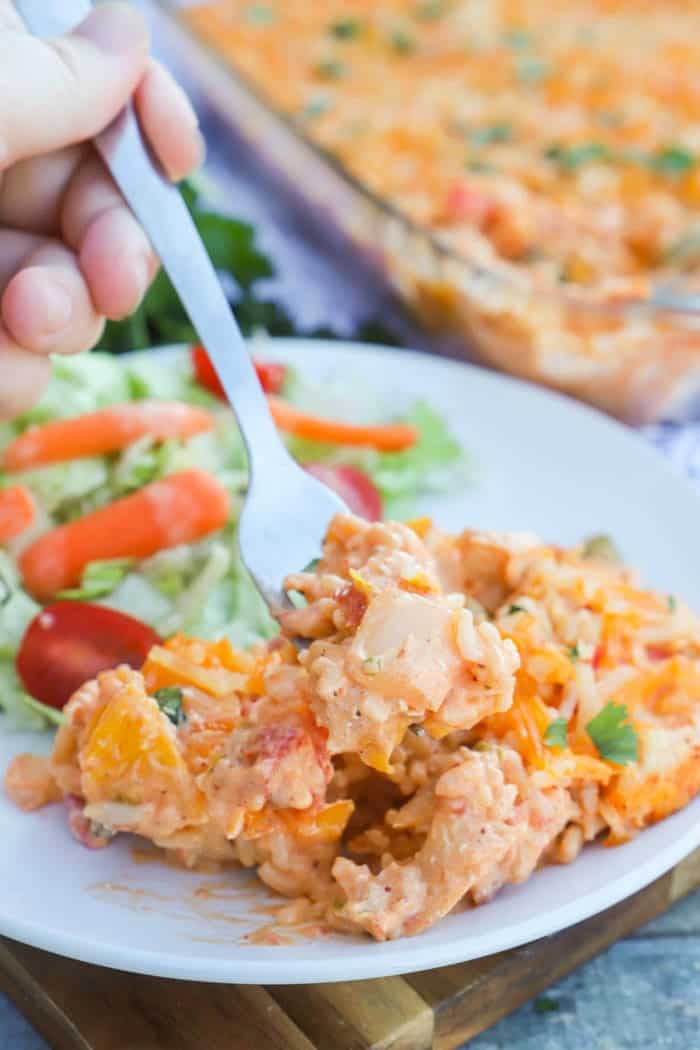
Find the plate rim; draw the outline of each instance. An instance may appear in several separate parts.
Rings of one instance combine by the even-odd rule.
[[[18,919],[4,913],[0,897],[0,934],[28,945],[73,959],[134,973],[209,983],[272,984],[301,984],[366,979],[410,973],[464,962],[522,946],[580,923],[627,899],[668,872],[700,845],[700,818],[668,846],[648,856],[625,873],[584,896],[505,927],[504,931],[458,936],[443,944],[422,943],[420,936],[379,943],[352,938],[347,944],[361,948],[358,955],[340,953],[337,961],[309,956],[305,972],[291,976],[281,948],[268,947],[269,957],[228,958],[196,957],[196,967],[184,949],[181,954],[129,947],[73,933],[25,918]],[[274,356],[275,351],[330,352],[357,358],[408,357],[433,370],[478,376],[479,381],[528,392],[535,413],[539,404],[555,403],[573,419],[608,432],[663,473],[693,502],[700,522],[700,493],[688,478],[674,471],[659,453],[635,431],[594,408],[561,393],[460,360],[411,349],[340,340],[288,337],[270,338],[254,346],[256,355]],[[140,356],[183,357],[188,346],[179,344],[131,352],[120,356],[123,360]],[[696,808],[700,816],[700,796],[663,821],[666,826]],[[236,956],[245,949],[232,944]],[[616,853],[633,845],[616,847]]]

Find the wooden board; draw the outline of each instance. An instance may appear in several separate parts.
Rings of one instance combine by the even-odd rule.
[[[490,1027],[502,1017],[599,952],[659,914],[700,885],[700,849],[642,892],[588,921],[525,947],[476,961],[402,977],[311,986],[273,986],[269,987],[212,985],[136,976],[65,959],[0,938],[0,985],[56,1050],[336,1050],[451,1050]]]

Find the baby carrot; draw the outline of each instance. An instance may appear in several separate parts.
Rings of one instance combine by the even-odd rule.
[[[40,600],[46,600],[63,589],[77,586],[86,565],[95,560],[129,557],[140,559],[148,557],[163,549],[192,542],[222,527],[230,514],[228,494],[215,477],[201,470],[192,469],[165,477],[109,505],[44,534],[26,549],[20,557],[19,566],[27,589]]]
[[[303,412],[288,402],[274,396],[268,396],[268,403],[275,423],[282,430],[303,438],[328,443],[370,447],[380,451],[400,451],[415,444],[418,437],[416,428],[408,424],[399,424],[359,425],[325,419]]]
[[[111,406],[82,416],[49,422],[29,429],[15,439],[6,449],[3,456],[3,467],[9,471],[23,470],[83,457],[96,456],[123,449],[146,434],[160,440],[171,438],[185,439],[213,428],[213,418],[205,410],[182,402],[138,401]]]
[[[31,525],[34,520],[36,512],[35,504],[30,492],[23,486],[17,485],[0,490],[0,544],[4,543],[18,535]]]

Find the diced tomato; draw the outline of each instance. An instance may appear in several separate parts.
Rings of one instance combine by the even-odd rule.
[[[197,382],[206,389],[217,396],[225,399],[225,394],[215,369],[204,347],[198,345],[191,348],[191,360]],[[270,394],[278,394],[283,386],[287,371],[286,366],[276,363],[254,361],[254,366],[264,392]]]
[[[17,671],[28,693],[42,703],[61,709],[79,687],[100,672],[125,664],[137,669],[142,666],[151,648],[160,642],[159,636],[146,624],[121,612],[93,604],[74,601],[63,601],[47,606],[31,621],[26,630],[16,658]]]
[[[381,494],[370,478],[360,469],[347,465],[333,465],[318,463],[306,464],[306,470],[338,494],[344,501],[352,512],[370,521],[382,520],[383,512]]]
[[[444,209],[444,218],[453,221],[463,221],[468,222],[480,229],[485,228],[489,222],[495,218],[498,210],[498,202],[480,189],[463,182],[453,184],[448,192]]]
[[[670,649],[667,646],[650,644],[646,646],[646,653],[649,660],[653,662],[660,662],[670,658],[672,654]]]

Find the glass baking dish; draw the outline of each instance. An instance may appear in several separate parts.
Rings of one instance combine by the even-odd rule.
[[[526,273],[513,277],[489,271],[441,243],[439,235],[414,223],[385,200],[378,198],[328,154],[313,145],[290,119],[273,108],[229,61],[198,36],[181,12],[195,0],[160,0],[160,8],[180,61],[216,111],[265,164],[283,177],[292,192],[319,216],[327,218],[382,275],[420,321],[450,349],[495,368],[553,388],[583,400],[627,422],[638,424],[660,419],[683,420],[700,415],[700,293],[688,287],[656,288],[649,297],[597,300],[595,292],[532,288]]]

